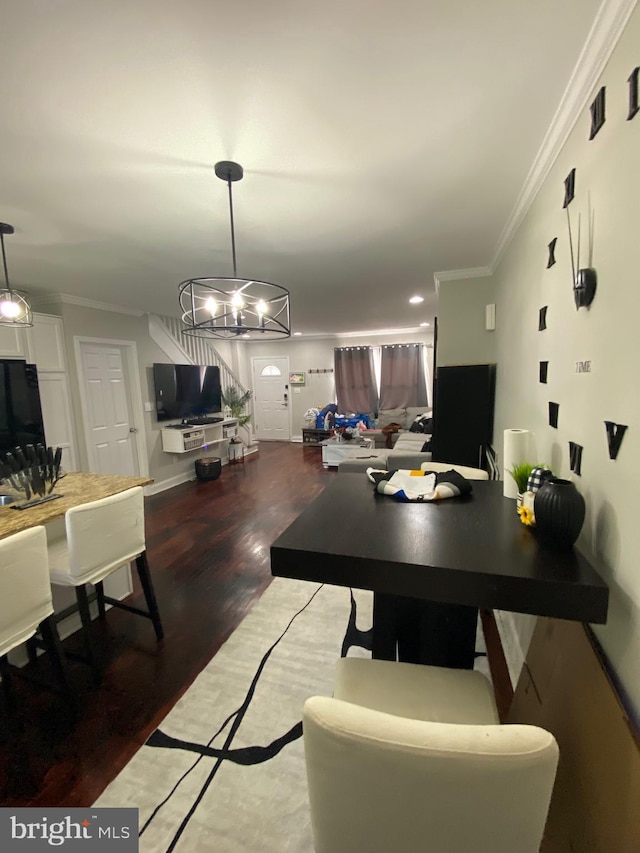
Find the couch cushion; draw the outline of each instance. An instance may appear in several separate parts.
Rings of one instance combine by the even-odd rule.
[[[402,429],[406,428],[406,408],[395,408],[393,409],[380,409],[376,424],[377,428],[381,428],[390,424],[391,423],[399,423]]]
[[[393,450],[415,452],[421,452],[428,438],[424,433],[417,433],[406,431],[408,432],[402,432],[398,437],[393,447]]]

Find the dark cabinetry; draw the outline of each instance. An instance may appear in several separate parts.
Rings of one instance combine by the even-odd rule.
[[[436,371],[434,405],[433,460],[455,463],[469,466],[486,468],[485,446],[492,442],[494,410],[496,364],[480,364],[438,367]]]

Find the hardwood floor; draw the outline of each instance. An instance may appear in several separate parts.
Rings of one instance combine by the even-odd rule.
[[[320,448],[295,444],[262,442],[259,453],[247,457],[244,463],[224,467],[218,480],[206,483],[190,482],[146,499],[146,531],[149,562],[165,632],[164,642],[156,644],[151,622],[121,611],[109,611],[105,624],[98,626],[106,659],[101,686],[92,689],[87,666],[72,663],[71,674],[82,695],[78,720],[71,722],[59,697],[16,678],[20,726],[5,726],[0,732],[0,795],[3,806],[90,806],[132,756],[233,631],[270,582],[269,545],[337,474],[322,468]],[[64,648],[75,647],[76,638],[69,638]],[[140,590],[136,587],[134,604],[140,604]],[[47,665],[40,663],[35,670],[45,670]]]
[[[244,463],[224,467],[218,480],[206,483],[190,482],[146,499],[146,531],[149,562],[165,632],[164,642],[157,644],[150,621],[113,609],[96,629],[105,658],[104,674],[99,688],[92,687],[88,666],[72,664],[71,676],[81,695],[79,715],[71,720],[60,698],[16,677],[16,692],[20,714],[16,725],[9,725],[5,707],[0,708],[0,804],[7,806],[89,806],[136,752],[240,622],[271,581],[269,545],[314,498],[337,476],[335,469],[323,470],[320,449],[310,445],[262,442],[259,453],[246,458]],[[46,678],[46,661],[40,661],[34,671]],[[136,586],[131,604],[142,605],[140,589]],[[66,650],[77,647],[77,636],[64,641]],[[489,645],[489,662],[500,660]]]

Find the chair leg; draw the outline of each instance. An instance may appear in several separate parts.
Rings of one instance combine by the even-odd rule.
[[[10,666],[7,655],[0,656],[0,676],[2,679],[2,687],[6,702],[8,712],[12,720],[17,719],[17,715],[15,697],[13,687],[13,679]]]
[[[34,665],[37,661],[37,654],[38,642],[35,636],[28,639],[26,644],[29,662]]]
[[[91,666],[95,684],[99,682],[100,671],[98,665],[98,658],[97,649],[93,633],[93,628],[86,585],[76,587],[76,596],[82,624],[84,642],[88,657],[89,662]]]
[[[45,648],[49,654],[52,667],[56,681],[63,695],[71,707],[75,708],[77,704],[76,697],[70,682],[68,670],[54,615],[48,617],[39,625]]]
[[[96,595],[97,597],[97,602],[99,617],[101,620],[105,620],[106,615],[105,596],[103,583],[104,582],[100,581],[95,584]]]
[[[163,639],[164,635],[157,603],[149,569],[146,551],[136,558],[136,566],[140,581],[154,628],[157,640],[159,641]]]

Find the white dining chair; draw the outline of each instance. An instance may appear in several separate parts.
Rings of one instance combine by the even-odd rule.
[[[478,468],[461,465],[455,463],[439,462],[425,462],[421,464],[421,471],[431,471],[437,473],[454,470],[469,480],[489,480],[488,472],[482,469]]]
[[[490,682],[478,672],[368,659],[342,658],[338,664],[333,697],[315,696],[305,702],[303,717],[304,744],[315,853],[385,853],[396,850],[406,853],[537,853],[542,838],[557,767],[558,748],[553,735],[535,726],[500,725]]]
[[[54,616],[48,564],[46,532],[44,526],[36,526],[0,539],[0,672],[4,692],[9,708],[15,711],[15,702],[12,686],[14,669],[8,659],[9,652],[31,639],[39,631],[49,658],[55,678],[54,689],[63,694],[68,701],[74,701]]]
[[[152,620],[157,640],[163,640],[163,630],[146,554],[143,489],[135,487],[118,494],[83,504],[68,510],[65,515],[66,537],[49,543],[49,563],[51,583],[75,588],[78,609],[80,614],[86,651],[95,676],[99,674],[98,665],[99,653],[94,639],[87,585],[94,584],[100,619],[105,619],[106,603]],[[104,594],[103,581],[109,575],[134,560],[147,605],[146,611]]]

